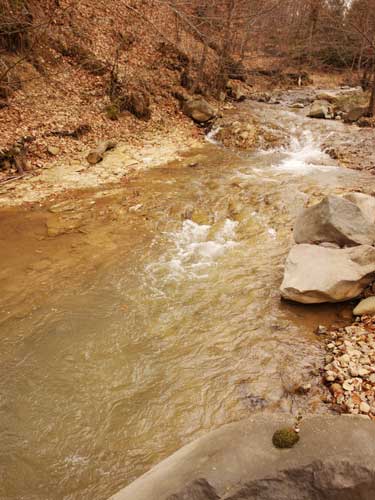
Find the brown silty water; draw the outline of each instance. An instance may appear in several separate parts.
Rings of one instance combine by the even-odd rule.
[[[245,105],[241,111],[246,114],[251,106],[267,121],[276,121],[291,138],[289,147],[243,154],[228,151],[212,143],[178,161],[125,180],[122,184],[97,192],[86,192],[48,210],[8,211],[1,215],[1,349],[0,410],[1,432],[0,463],[0,498],[10,500],[105,499],[182,445],[218,426],[248,416],[250,411],[326,411],[314,386],[308,396],[290,396],[290,387],[296,378],[309,381],[321,360],[321,348],[312,331],[318,324],[341,320],[342,306],[299,306],[280,301],[279,292],[283,264],[291,242],[291,229],[296,214],[308,198],[373,184],[372,177],[338,167],[318,146],[328,134],[337,133],[345,127],[342,123],[306,120],[302,111],[291,112],[282,106]]]

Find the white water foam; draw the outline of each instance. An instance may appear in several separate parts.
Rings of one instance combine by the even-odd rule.
[[[215,137],[217,134],[221,129],[221,127],[219,126],[215,128],[213,128],[207,133],[205,137],[208,142],[215,145],[219,145],[220,144],[219,141],[216,140]]]
[[[235,239],[238,222],[228,219],[227,218],[221,226],[215,231],[211,225],[198,224],[190,220],[184,221],[181,230],[167,234],[168,238],[173,241],[174,245],[173,251],[167,254],[160,259],[158,263],[150,265],[148,269],[155,277],[161,274],[166,275],[167,282],[171,280],[176,281],[186,277],[193,278],[202,278],[206,277],[208,268],[214,264],[218,258],[222,256],[227,250],[233,248],[238,244]]]
[[[280,170],[293,173],[302,174],[310,173],[315,170],[325,170],[335,168],[335,166],[329,163],[330,159],[328,155],[323,152],[318,142],[314,139],[313,134],[309,131],[304,131],[301,137],[293,136],[289,150],[284,151],[287,155],[282,162],[273,166]]]

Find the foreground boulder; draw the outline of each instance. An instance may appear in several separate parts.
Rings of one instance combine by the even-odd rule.
[[[353,416],[316,416],[302,419],[300,441],[290,450],[279,450],[272,445],[272,436],[277,429],[293,426],[293,418],[288,415],[262,413],[242,421],[226,425],[185,446],[114,496],[111,500],[316,500],[370,500],[374,498],[375,484],[375,445],[374,438],[375,424],[369,420]]]
[[[203,98],[199,96],[197,96],[187,100],[183,106],[183,112],[188,116],[198,123],[203,123],[207,122],[212,119],[216,116],[216,109],[212,106]]]
[[[308,117],[325,119],[332,118],[333,114],[332,111],[332,107],[330,103],[328,101],[324,100],[317,100],[312,103],[308,116]]]
[[[359,207],[347,199],[336,196],[328,196],[319,203],[304,210],[297,219],[294,230],[294,238],[296,243],[315,243],[326,242],[335,243],[340,246],[363,245],[372,245],[375,241],[375,226],[368,221]]]
[[[330,248],[306,244],[292,246],[285,265],[284,277],[280,290],[283,298],[306,304],[329,302],[338,302],[352,299],[358,296],[370,282],[374,281],[375,273],[375,248],[367,245],[342,249]]]

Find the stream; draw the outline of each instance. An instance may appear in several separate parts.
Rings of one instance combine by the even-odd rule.
[[[245,103],[240,106],[240,113],[256,112],[266,121],[277,121],[291,138],[289,146],[252,153],[229,151],[216,144],[212,133],[205,147],[191,152],[180,160],[130,178],[127,182],[100,192],[83,193],[73,200],[73,208],[35,209],[26,215],[15,210],[0,217],[1,238],[0,365],[0,499],[5,500],[104,500],[183,445],[214,428],[245,417],[255,411],[327,412],[313,378],[323,354],[314,332],[315,326],[344,320],[346,305],[304,306],[280,301],[279,290],[285,257],[291,244],[291,230],[297,213],[309,199],[319,199],[323,194],[343,192],[373,183],[372,175],[342,168],[322,151],[320,144],[331,134],[339,133],[346,126],[337,121],[306,119],[304,110],[291,110],[287,106]],[[45,229],[63,218],[80,221],[79,230],[48,236]],[[303,380],[313,384],[309,395],[294,395],[291,387]]]

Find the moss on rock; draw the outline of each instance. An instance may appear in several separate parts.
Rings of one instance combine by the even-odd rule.
[[[281,449],[288,448],[292,448],[299,440],[299,434],[292,428],[283,428],[276,431],[273,436],[272,441],[274,446]]]
[[[106,106],[105,110],[107,117],[111,120],[115,121],[119,119],[120,110],[117,104],[111,104],[107,106]]]

